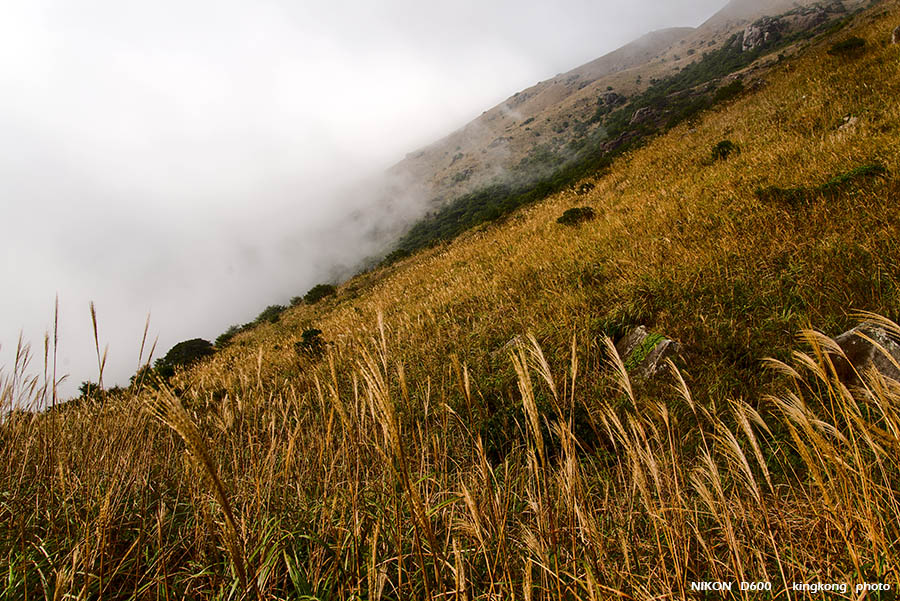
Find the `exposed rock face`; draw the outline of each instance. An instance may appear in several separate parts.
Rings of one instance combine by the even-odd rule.
[[[829,16],[828,9],[833,12],[840,13],[846,12],[844,8],[839,2],[837,5],[832,5],[827,9],[820,6],[805,7],[796,10],[793,14],[788,17],[792,30],[806,30],[814,28],[828,20]]]
[[[650,379],[661,373],[665,368],[667,359],[676,357],[680,350],[680,344],[659,334],[649,333],[645,326],[638,326],[616,344],[616,349],[631,375],[640,379]]]
[[[746,28],[743,35],[742,50],[745,52],[754,50],[779,37],[784,29],[784,25],[781,19],[772,17],[764,17]]]
[[[855,328],[838,336],[835,340],[846,356],[846,361],[841,356],[834,360],[836,370],[841,378],[849,382],[855,382],[859,380],[857,374],[863,374],[873,368],[886,377],[900,381],[900,371],[896,364],[900,364],[900,344],[883,329],[875,326],[864,325]]]
[[[630,122],[631,125],[634,125],[644,123],[653,119],[655,115],[655,111],[651,107],[647,107],[636,110]]]

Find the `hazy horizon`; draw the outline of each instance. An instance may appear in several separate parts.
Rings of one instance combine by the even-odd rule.
[[[422,208],[421,191],[383,180],[382,173],[409,152],[438,140],[516,92],[603,55],[650,31],[677,26],[697,26],[726,4],[726,0],[679,3],[639,0],[624,7],[610,1],[565,0],[556,4],[470,1],[431,6],[406,0],[390,0],[376,6],[348,0],[327,3],[163,2],[141,7],[101,0],[70,3],[48,1],[6,6],[0,28],[0,198],[5,223],[0,365],[9,370],[20,330],[37,354],[53,317],[54,296],[60,301],[60,373],[72,374],[61,395],[71,396],[81,381],[98,379],[88,302],[96,303],[101,347],[109,345],[105,384],[124,384],[136,368],[145,319],[151,313],[150,341],[159,336],[156,358],[182,339],[213,339],[231,325],[251,321],[267,304],[285,304],[317,283],[345,275],[384,242],[363,238],[366,224],[350,223],[346,216],[390,195],[395,213],[369,216],[387,222],[416,218]]]

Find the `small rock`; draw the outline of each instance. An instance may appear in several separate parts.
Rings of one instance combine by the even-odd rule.
[[[667,359],[677,357],[680,351],[680,344],[659,334],[649,333],[645,326],[638,326],[616,344],[616,349],[623,361],[627,370],[635,377],[639,379],[650,379],[656,376],[665,369]]]
[[[591,192],[595,187],[594,183],[587,182],[582,184],[577,188],[576,193],[578,195],[585,195]]]
[[[892,39],[891,43],[894,45],[900,44],[900,26],[899,26],[893,30],[892,35]]]
[[[848,331],[834,339],[846,356],[846,360],[842,357],[835,358],[834,363],[839,377],[845,381],[852,382],[858,382],[857,373],[862,374],[873,368],[886,377],[900,382],[900,371],[895,363],[900,363],[900,344],[884,329],[869,325],[863,325]],[[882,346],[883,351],[877,347]]]
[[[849,115],[844,118],[843,124],[839,126],[838,131],[846,131],[851,130],[855,128],[859,121],[858,117]]]

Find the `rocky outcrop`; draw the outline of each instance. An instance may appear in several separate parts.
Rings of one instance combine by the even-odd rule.
[[[679,343],[659,334],[649,332],[645,326],[638,326],[616,344],[616,349],[630,375],[635,378],[645,380],[650,379],[658,375],[665,369],[667,360],[678,356],[681,347]]]
[[[795,31],[812,29],[826,22],[829,18],[829,12],[838,13],[846,12],[842,4],[838,3],[827,7],[819,6],[814,6],[798,8],[787,16],[786,20],[791,30]]]
[[[784,29],[784,23],[780,18],[772,17],[765,17],[758,20],[746,28],[743,35],[742,51],[746,52],[755,50],[780,37]]]
[[[842,380],[852,383],[859,381],[859,377],[873,368],[885,377],[900,381],[900,345],[897,340],[882,328],[870,325],[862,325],[846,332],[837,337],[835,341],[843,352],[844,356],[833,357],[833,361],[838,375]]]
[[[629,125],[636,125],[648,122],[655,118],[656,112],[652,108],[648,107],[644,107],[635,111]]]
[[[780,16],[771,16],[760,18],[745,29],[743,35],[742,50],[746,52],[755,50],[777,40],[787,33],[812,30],[826,22],[834,15],[844,14],[847,10],[840,1],[827,4],[820,3],[810,6],[798,7]]]
[[[894,45],[900,44],[900,26],[899,26],[893,30],[891,43]]]

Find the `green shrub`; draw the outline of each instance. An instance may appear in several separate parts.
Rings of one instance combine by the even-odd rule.
[[[720,160],[726,160],[731,154],[739,152],[738,146],[731,141],[726,139],[719,142],[712,148],[711,155],[711,160],[714,162]]]
[[[265,322],[274,323],[278,322],[282,313],[288,308],[282,305],[270,305],[263,310],[257,317],[254,322],[256,324],[260,324]]]
[[[866,40],[855,36],[834,44],[828,49],[828,54],[834,56],[843,56],[860,54],[866,45]]]
[[[744,91],[745,87],[742,81],[738,80],[734,80],[734,81],[717,89],[713,97],[713,104],[730,100],[738,96]]]
[[[79,397],[77,398],[83,398],[85,399],[97,396],[100,392],[99,384],[87,380],[82,382],[78,389]]]
[[[213,344],[206,340],[198,338],[181,342],[172,347],[164,357],[157,360],[154,364],[155,371],[162,379],[169,379],[174,375],[176,367],[186,367],[206,357],[213,355],[215,351]]]
[[[153,368],[148,364],[143,366],[129,379],[129,383],[132,389],[139,390],[145,386],[156,388],[158,387],[158,382]]]
[[[567,210],[556,222],[560,224],[570,226],[579,224],[591,220],[595,217],[595,213],[593,209],[589,207],[580,207]]]
[[[223,333],[216,338],[215,343],[216,348],[220,349],[228,345],[231,341],[235,335],[241,331],[241,327],[236,325],[232,325]]]
[[[305,330],[301,335],[301,340],[294,343],[295,352],[300,356],[312,358],[319,358],[324,352],[327,344],[321,336],[321,330],[315,328],[311,328]]]
[[[328,284],[318,284],[308,291],[303,300],[308,304],[314,304],[327,297],[335,294],[336,290],[335,286]]]

